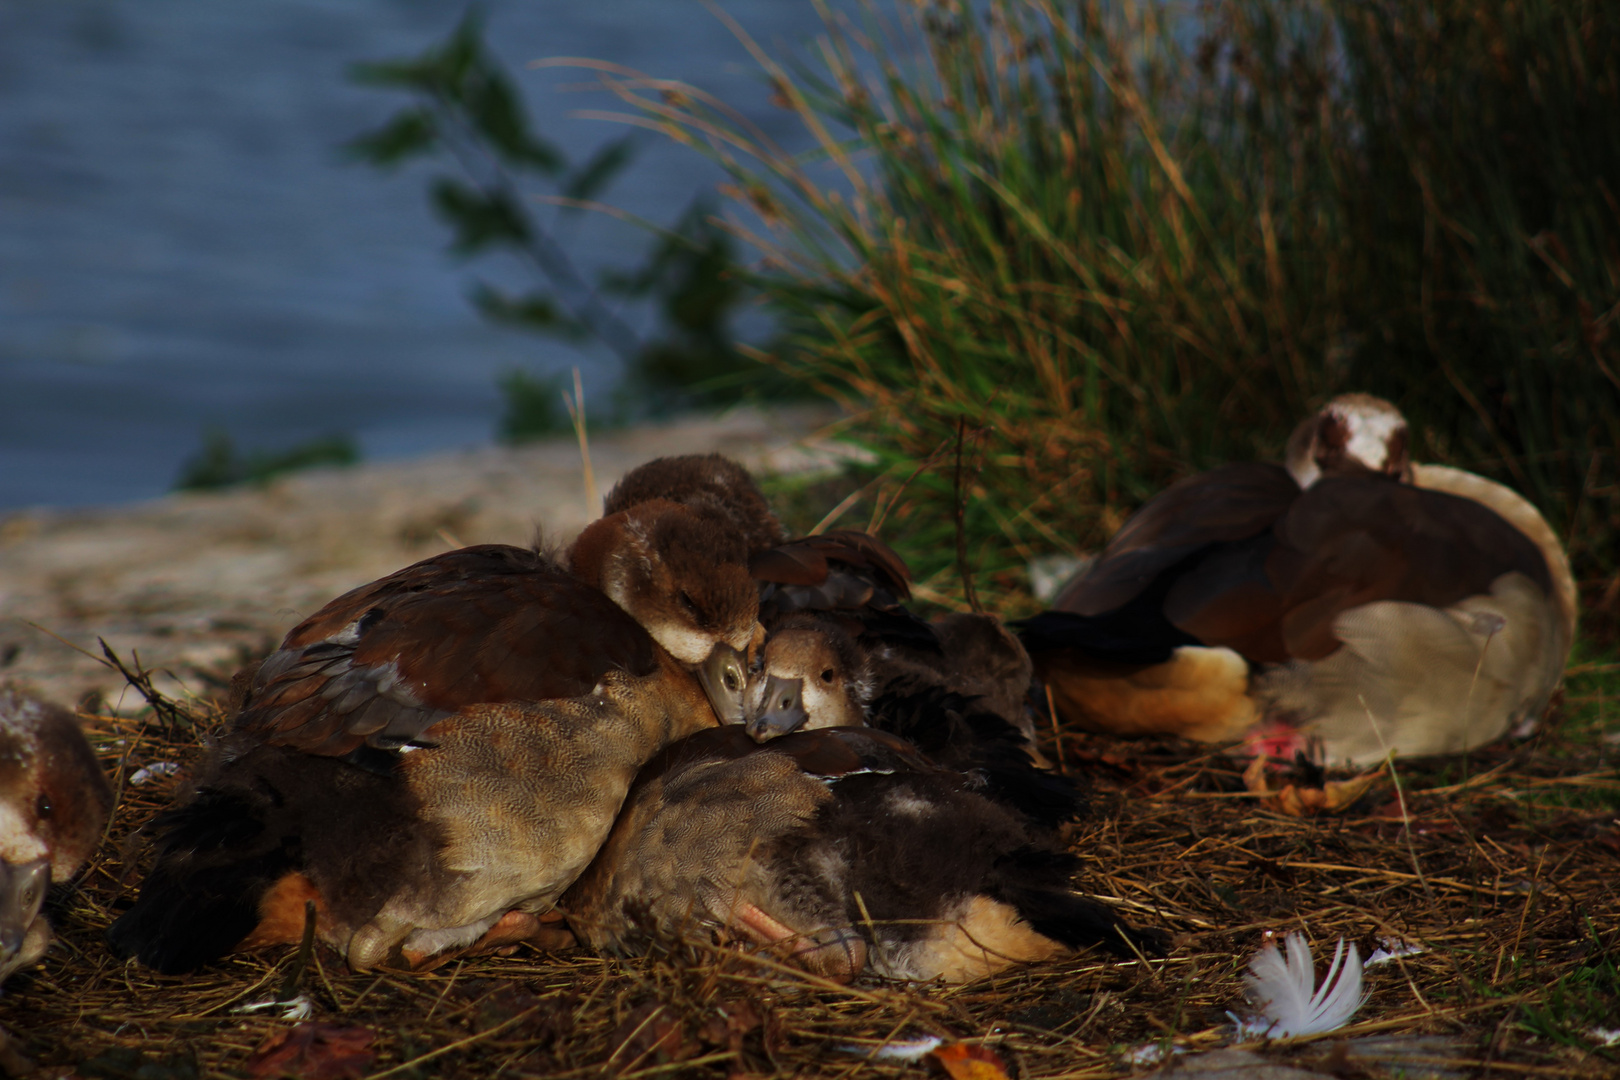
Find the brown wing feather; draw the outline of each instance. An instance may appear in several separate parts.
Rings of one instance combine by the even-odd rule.
[[[656,647],[645,631],[606,597],[533,552],[497,544],[444,553],[338,597],[289,633],[281,649],[263,664],[236,727],[272,743],[318,754],[342,755],[364,744],[398,746],[446,715],[469,704],[576,697],[590,692],[607,671],[618,669],[645,676],[657,666]]]
[[[884,542],[866,533],[855,530],[834,530],[823,534],[796,539],[751,556],[749,564],[750,573],[759,580],[781,584],[813,586],[823,583],[834,565],[842,565],[860,571],[874,583],[892,592],[901,600],[909,598],[911,575],[902,558]]]
[[[750,738],[740,724],[705,729],[669,745],[643,767],[636,781],[635,790],[701,762],[729,761],[760,753],[773,753],[791,758],[804,774],[832,778],[863,771],[884,772],[917,770],[938,772],[940,768],[925,756],[909,741],[877,729],[862,727],[832,727],[801,731],[761,744]]]
[[[902,600],[910,598],[911,574],[903,559],[888,545],[876,537],[858,530],[833,530],[811,539],[822,542],[828,561],[841,562],[870,571],[876,580]]]
[[[1208,644],[1230,646],[1252,661],[1316,660],[1339,647],[1332,624],[1340,612],[1376,601],[1397,600],[1443,608],[1489,591],[1491,583],[1505,572],[1520,571],[1545,590],[1551,587],[1546,562],[1535,544],[1491,510],[1467,499],[1371,477],[1338,477],[1321,480],[1297,498],[1268,534],[1219,547],[1182,573],[1166,597],[1165,614],[1173,624]]]
[[[804,773],[815,776],[833,778],[860,772],[943,771],[907,740],[877,729],[865,727],[834,727],[795,732],[762,745],[761,750],[790,756]]]
[[[855,530],[840,530],[798,539],[750,556],[749,571],[761,587],[761,616],[768,626],[773,618],[796,610],[835,611],[902,612],[901,604],[910,597],[910,573],[901,557],[879,539]]]
[[[1300,488],[1283,467],[1264,463],[1240,463],[1223,466],[1178,482],[1150,500],[1125,523],[1090,570],[1055,599],[1054,609],[1094,616],[1114,611],[1131,601],[1165,571],[1210,544],[1231,543],[1264,534],[1300,495]]]
[[[1291,654],[1311,660],[1328,654],[1337,644],[1330,627],[1338,612],[1378,600],[1399,600],[1445,609],[1468,597],[1489,593],[1492,582],[1505,573],[1518,571],[1551,595],[1551,578],[1544,558],[1534,542],[1491,510],[1469,499],[1377,479],[1346,477],[1324,480],[1313,486],[1277,527],[1278,546],[1268,561],[1270,573],[1287,599],[1289,612],[1284,619],[1284,637]]]
[[[751,575],[758,581],[780,584],[812,587],[822,584],[826,579],[829,569],[826,557],[821,551],[800,541],[793,542],[755,553],[749,557],[748,568]]]

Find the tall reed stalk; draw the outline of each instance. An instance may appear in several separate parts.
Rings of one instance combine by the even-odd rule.
[[[1333,393],[1359,388],[1392,396],[1421,427],[1420,454],[1482,470],[1526,491],[1569,536],[1586,573],[1614,573],[1620,524],[1616,458],[1620,442],[1620,206],[1620,5],[1594,0],[1215,0],[1194,10],[1105,0],[903,0],[858,22],[834,16],[812,60],[792,67],[754,46],[779,105],[794,110],[817,141],[817,154],[789,157],[732,109],[690,88],[601,67],[603,78],[651,124],[718,157],[735,177],[730,225],[762,252],[761,278],[791,329],[769,360],[848,403],[890,489],[909,483],[885,524],[935,593],[960,599],[957,531],[981,589],[1015,610],[1025,558],[1101,545],[1129,510],[1176,477],[1224,460],[1275,455],[1292,424]],[[957,456],[969,462],[958,520]]]

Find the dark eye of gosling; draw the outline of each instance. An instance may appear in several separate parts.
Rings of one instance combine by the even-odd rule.
[[[42,793],[38,797],[36,804],[36,814],[39,819],[46,819],[52,816],[54,808],[48,795]]]
[[[681,590],[678,594],[677,601],[685,612],[694,618],[698,617],[698,609],[696,603],[685,590]]]
[[[826,669],[820,675],[820,679],[823,683],[830,684],[834,681],[835,673],[832,669]]]

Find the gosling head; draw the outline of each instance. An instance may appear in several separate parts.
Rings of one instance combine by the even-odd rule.
[[[51,938],[40,911],[48,885],[67,881],[80,869],[99,843],[112,803],[111,790],[74,717],[66,711],[24,695],[11,688],[0,688],[0,978],[15,968],[36,959]]]
[[[774,632],[765,644],[760,670],[754,674],[750,687],[747,730],[754,740],[762,742],[800,729],[865,725],[864,705],[872,692],[855,645],[844,631],[806,619]]]
[[[697,454],[656,458],[626,473],[609,493],[604,504],[604,515],[611,515],[647,501],[662,499],[676,502],[704,516],[724,520],[741,539],[749,553],[782,544],[786,534],[747,469],[720,454]]]
[[[742,539],[721,520],[665,500],[650,500],[597,521],[583,532],[570,552],[575,574],[592,583],[641,624],[664,649],[694,671],[723,723],[743,720],[748,649],[764,637],[758,622],[758,590],[747,569],[747,553]]]

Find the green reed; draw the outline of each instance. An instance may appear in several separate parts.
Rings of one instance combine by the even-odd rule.
[[[761,252],[759,276],[789,329],[765,359],[858,410],[852,433],[876,451],[874,496],[885,526],[935,593],[958,598],[963,564],[991,597],[1018,606],[1023,561],[1036,554],[1098,547],[1132,508],[1176,477],[1227,459],[1276,455],[1292,424],[1332,394],[1358,388],[1393,397],[1421,428],[1419,454],[1487,472],[1526,492],[1569,537],[1585,574],[1614,573],[1620,524],[1620,336],[1620,8],[1594,0],[1216,0],[1193,9],[1097,0],[908,0],[855,21],[833,15],[814,55],[790,65],[755,47],[778,105],[794,110],[818,143],[815,154],[788,156],[727,106],[685,86],[606,71],[602,77],[657,127],[718,157],[734,175],[729,223]]]

